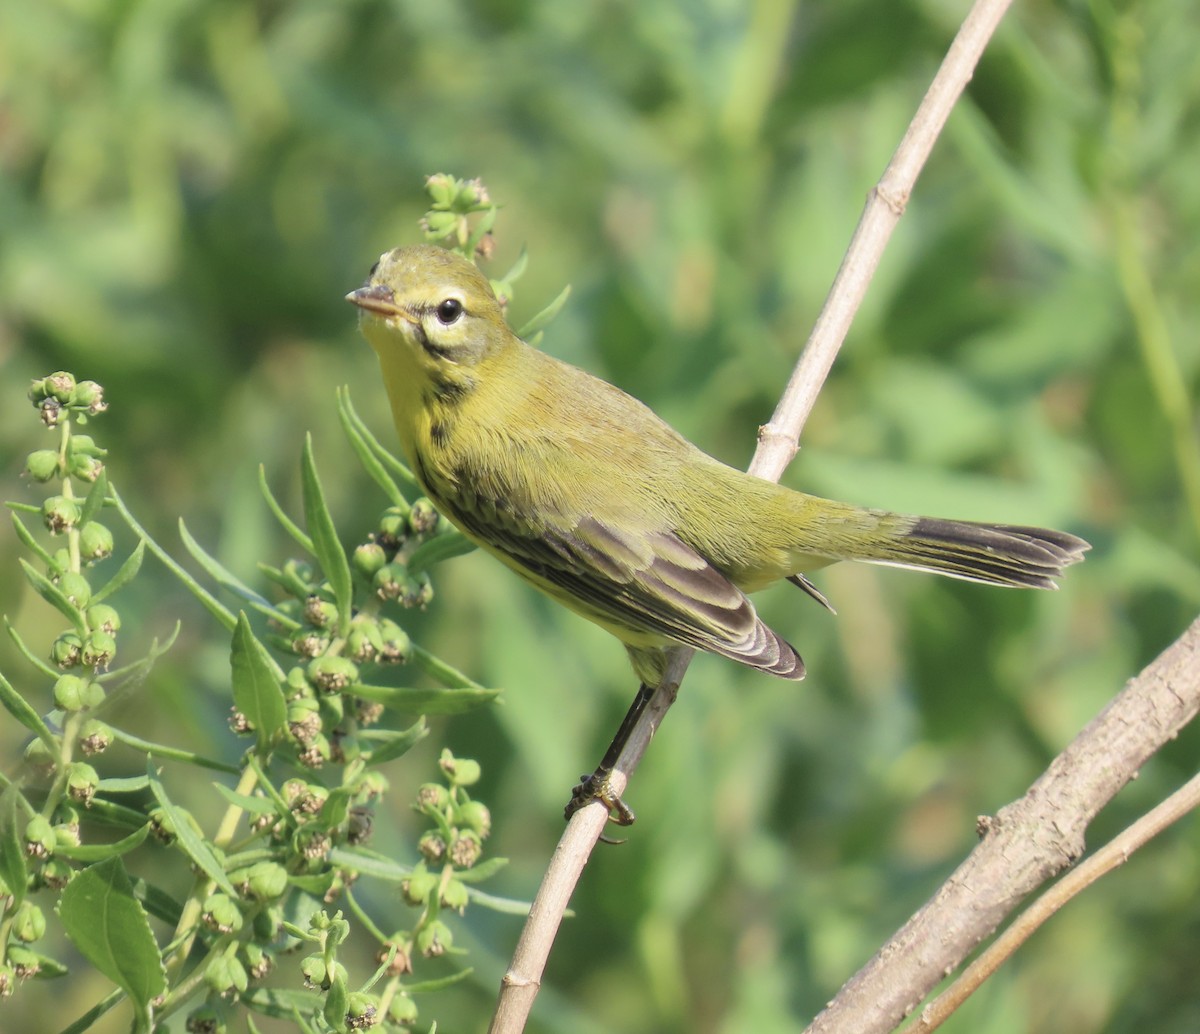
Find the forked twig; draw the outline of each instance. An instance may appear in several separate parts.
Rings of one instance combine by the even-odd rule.
[[[1200,712],[1200,621],[1198,617],[1180,638],[1154,660],[1080,732],[1022,798],[979,823],[984,839],[935,894],[842,989],[806,1030],[812,1034],[886,1034],[897,1024],[1034,890],[1083,855],[1085,830],[1093,818],[1160,748]]]
[[[1200,775],[1196,775],[1178,790],[1115,837],[1101,849],[1068,873],[1035,901],[963,971],[953,984],[923,1008],[918,1019],[908,1030],[913,1034],[925,1034],[936,1029],[1042,925],[1069,901],[1098,880],[1126,862],[1132,854],[1174,823],[1200,806]]]

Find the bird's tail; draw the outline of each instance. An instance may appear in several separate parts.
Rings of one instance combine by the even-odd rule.
[[[1009,587],[1049,589],[1058,588],[1054,579],[1067,567],[1081,560],[1090,546],[1086,541],[1068,533],[1043,528],[971,522],[923,517],[909,517],[877,511],[856,511],[853,532],[839,537],[840,555],[829,559],[850,560],[932,572],[964,580]]]

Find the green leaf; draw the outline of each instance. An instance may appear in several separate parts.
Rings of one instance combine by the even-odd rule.
[[[341,825],[347,817],[351,793],[346,787],[340,787],[331,791],[321,808],[318,818],[319,823],[327,829],[332,829]]]
[[[350,869],[363,875],[390,882],[397,883],[411,875],[412,867],[395,861],[389,857],[363,848],[353,848],[335,847],[330,851],[329,858],[331,864],[340,868]]]
[[[281,612],[265,598],[245,584],[201,547],[188,530],[182,517],[179,521],[180,535],[185,547],[189,553],[212,578],[221,586],[250,604],[256,611],[273,620],[278,621],[286,625],[298,627],[299,623]]]
[[[182,913],[182,902],[167,891],[141,878],[133,878],[134,894],[150,915],[172,927],[177,926]]]
[[[178,619],[170,636],[161,645],[157,638],[153,639],[145,657],[122,667],[108,671],[96,676],[97,681],[104,683],[121,683],[124,689],[133,688],[148,676],[158,658],[170,650],[181,630],[182,624]]]
[[[507,866],[509,862],[507,858],[495,857],[484,861],[467,870],[456,870],[454,876],[462,882],[468,884],[483,882],[493,876],[502,869]]]
[[[57,960],[37,952],[33,952],[38,970],[33,979],[43,980],[59,978],[65,976],[70,972],[69,968]]]
[[[572,289],[568,284],[552,302],[529,320],[517,332],[517,336],[524,340],[544,329],[559,313],[569,298]]]
[[[493,205],[484,211],[477,221],[463,250],[464,256],[469,258],[477,254],[479,244],[492,229],[498,214],[498,207]]]
[[[121,989],[116,989],[62,1030],[59,1034],[81,1034],[92,1029],[97,1020],[114,1007],[124,1001],[125,995]]]
[[[348,997],[348,991],[344,977],[339,972],[334,978],[327,992],[323,1010],[325,1021],[338,1032],[344,1032],[346,1028],[346,1016]]]
[[[507,284],[511,284],[520,278],[526,270],[528,263],[528,249],[523,245],[519,254],[516,260],[507,272],[503,276],[499,278],[499,282]]]
[[[167,985],[162,960],[144,909],[134,896],[129,878],[120,860],[114,857],[98,863],[76,874],[63,892],[59,905],[59,916],[70,939],[93,966],[124,990],[136,1009],[136,1029],[148,1030],[151,1001],[165,991]]]
[[[0,676],[0,701],[8,712],[22,725],[38,736],[48,748],[56,761],[61,761],[61,753],[59,743],[41,717],[15,689],[1,673]],[[15,638],[15,631],[10,627]]]
[[[57,585],[22,558],[17,558],[27,578],[40,595],[72,622],[75,629],[81,636],[86,634],[86,625],[81,610],[66,597]]]
[[[102,467],[100,472],[90,488],[82,506],[79,521],[80,527],[94,519],[103,506],[108,494],[108,484],[106,472]]]
[[[96,788],[107,793],[127,793],[140,791],[148,787],[148,779],[144,776],[136,777],[113,777],[101,779]]]
[[[259,486],[268,507],[284,529],[307,552],[315,555],[312,539],[289,517],[275,498],[266,479],[265,467],[260,464],[259,469]]]
[[[375,686],[361,684],[353,686],[351,692],[356,696],[377,702],[405,713],[436,714],[448,715],[459,714],[495,699],[500,694],[500,690],[477,688],[419,688]]]
[[[228,878],[220,862],[206,842],[200,838],[189,820],[174,807],[159,779],[153,761],[148,760],[147,771],[154,796],[175,829],[178,844],[188,856],[222,891],[236,898],[238,893]]]
[[[338,635],[344,637],[348,633],[352,612],[352,578],[348,559],[338,537],[335,525],[326,503],[317,472],[313,455],[311,434],[306,436],[302,460],[302,492],[306,525],[313,541],[314,553],[330,584],[338,611],[339,622]]]
[[[14,511],[11,515],[15,531],[21,542],[32,552],[49,568],[53,565],[53,559],[50,554],[35,538]]]
[[[163,563],[228,631],[232,631],[236,623],[234,615],[187,572],[145,532],[114,488],[111,494],[119,512],[131,528],[150,549],[153,554]]]
[[[470,967],[441,978],[437,978],[405,984],[404,991],[409,994],[426,993],[441,991],[465,980],[473,974],[474,969]]]
[[[484,688],[463,673],[415,643],[411,643],[411,656],[413,661],[424,671],[432,676],[445,685],[457,689],[482,689]]]
[[[344,412],[357,433],[384,466],[403,483],[410,488],[421,491],[419,483],[409,468],[380,443],[354,409],[350,401],[348,389],[344,389],[344,407],[339,404],[339,412]],[[395,505],[407,506],[407,502],[399,502]]]
[[[55,854],[77,861],[99,861],[120,856],[139,846],[149,834],[150,825],[145,822],[137,831],[116,842],[105,844],[82,844],[74,846],[57,845],[55,849]]]
[[[251,814],[258,815],[275,814],[277,810],[276,806],[269,798],[240,794],[220,783],[215,782],[211,784],[228,803]]]
[[[400,489],[388,473],[383,464],[360,432],[352,417],[353,412],[349,402],[349,388],[344,386],[337,389],[338,415],[344,431],[360,462],[370,477],[377,483],[393,505],[405,509],[409,506]]]
[[[12,897],[11,908],[15,909],[25,897],[27,875],[24,846],[18,824],[19,813],[18,804],[19,792],[16,787],[10,785],[0,797],[0,876]]]
[[[407,559],[406,564],[409,573],[414,575],[426,570],[439,562],[472,552],[476,548],[476,544],[456,530],[451,529],[442,532],[418,546]]]
[[[472,903],[485,907],[498,913],[522,916],[527,916],[532,906],[531,902],[497,896],[480,891],[468,886],[468,895]],[[564,914],[568,917],[573,917],[574,913],[571,909]]]
[[[256,988],[239,998],[240,1003],[266,1016],[283,1019],[295,1019],[300,1016],[311,1016],[321,1007],[322,997],[318,992],[296,988]]]
[[[104,586],[92,595],[92,602],[97,603],[102,601],[118,591],[133,580],[139,572],[145,553],[145,540],[141,539],[132,553]]]
[[[157,758],[182,761],[188,764],[240,776],[242,769],[236,765],[203,756],[191,751],[176,748],[143,739],[119,728],[113,728],[114,739]]]
[[[267,752],[286,727],[287,706],[275,665],[266,650],[253,634],[244,611],[240,610],[231,648],[232,689],[235,706],[250,721],[256,732],[259,753]]]
[[[399,732],[367,730],[359,735],[371,744],[369,756],[365,763],[370,766],[379,765],[402,756],[427,735],[429,730],[423,715],[407,729]]]
[[[288,884],[301,890],[315,898],[323,898],[331,888],[338,875],[337,870],[328,870],[322,873],[309,875],[290,874],[288,878]]]

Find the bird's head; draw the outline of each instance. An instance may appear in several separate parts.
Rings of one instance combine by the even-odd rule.
[[[472,263],[442,248],[425,244],[398,248],[383,254],[372,269],[365,285],[347,295],[346,299],[360,308],[363,333],[385,362],[390,350],[407,347],[413,352],[409,358],[424,364],[472,366],[510,335],[500,305],[488,280]]]

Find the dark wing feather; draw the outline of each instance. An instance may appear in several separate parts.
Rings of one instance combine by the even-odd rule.
[[[746,595],[673,532],[661,530],[633,536],[592,516],[583,517],[567,532],[546,530],[538,536],[523,534],[517,523],[508,521],[482,526],[474,514],[453,508],[453,517],[474,537],[593,612],[606,623],[641,633],[651,633],[681,644],[721,655],[781,677],[801,679],[805,666],[794,649],[760,620]]]

